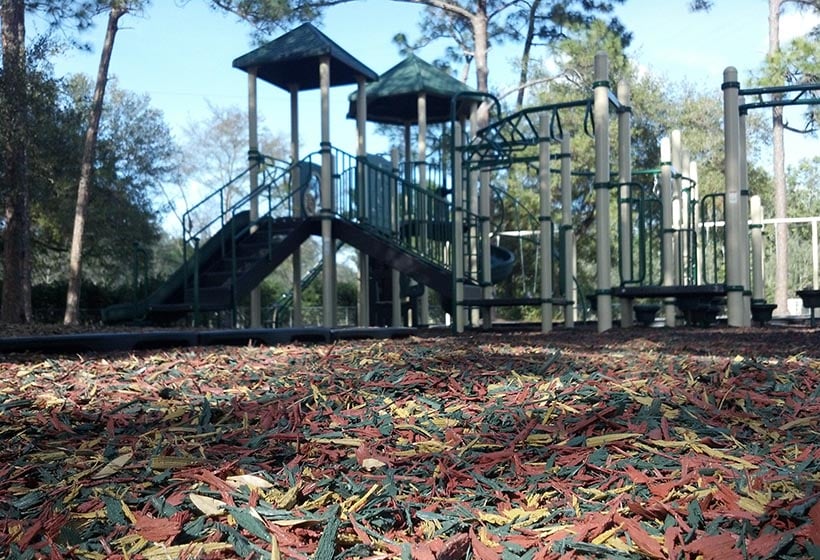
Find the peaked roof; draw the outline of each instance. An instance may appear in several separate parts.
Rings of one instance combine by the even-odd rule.
[[[387,71],[376,82],[366,85],[367,121],[389,124],[399,124],[416,123],[418,119],[417,101],[419,93],[427,93],[427,121],[431,123],[449,121],[451,114],[451,102],[453,97],[460,93],[475,93],[475,90],[444,72],[416,56],[411,54],[404,60]],[[350,103],[348,117],[356,118],[356,91],[349,98]],[[468,100],[459,103],[459,112],[466,110]]]
[[[377,74],[355,58],[311,24],[305,23],[266,44],[233,60],[233,67],[247,71],[256,66],[258,78],[287,90],[293,84],[297,84],[299,90],[315,89],[319,87],[319,62],[322,56],[331,57],[330,72],[330,82],[332,86],[356,83],[357,76],[362,75],[368,82],[377,79]]]

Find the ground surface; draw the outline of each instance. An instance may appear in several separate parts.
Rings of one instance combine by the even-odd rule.
[[[545,558],[820,558],[820,332],[798,327],[750,330],[628,329],[601,334],[582,329],[544,335],[507,333],[253,348],[197,348],[174,351],[58,357],[0,355],[0,558],[417,558],[422,560]]]

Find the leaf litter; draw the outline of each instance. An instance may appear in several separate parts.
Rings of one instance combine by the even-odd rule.
[[[631,330],[599,334],[583,329],[543,335],[516,333],[346,341],[325,345],[193,349],[70,357],[14,356],[4,359],[0,380],[0,556],[9,558],[156,559],[180,558],[263,558],[477,560],[601,558],[820,558],[820,362],[814,330],[796,329]]]

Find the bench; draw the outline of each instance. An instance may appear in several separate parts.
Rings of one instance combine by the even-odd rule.
[[[688,324],[704,326],[714,323],[728,291],[726,284],[704,284],[702,285],[644,286],[622,286],[613,288],[611,292],[613,297],[632,300],[637,299],[674,299],[675,304],[683,314]]]

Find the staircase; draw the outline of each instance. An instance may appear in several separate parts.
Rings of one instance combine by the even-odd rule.
[[[230,310],[268,275],[279,266],[311,236],[321,235],[322,217],[315,211],[320,208],[318,185],[320,154],[316,153],[293,166],[264,158],[191,209],[183,218],[187,226],[184,236],[184,263],[158,290],[140,302],[112,306],[103,310],[103,320],[108,323],[135,323],[167,324],[197,313]],[[327,216],[331,223],[333,238],[354,248],[440,293],[445,298],[452,298],[455,282],[450,268],[452,229],[450,219],[453,204],[444,197],[403,180],[378,158],[357,158],[334,149],[332,154],[336,171],[332,176],[334,193],[333,212]],[[254,172],[259,173],[259,186],[255,192],[229,203],[231,194]],[[465,297],[478,297],[480,290],[476,279],[465,279]],[[190,226],[206,208],[219,208],[197,228]],[[252,202],[258,217],[251,220]],[[200,237],[208,240],[200,245]]]

